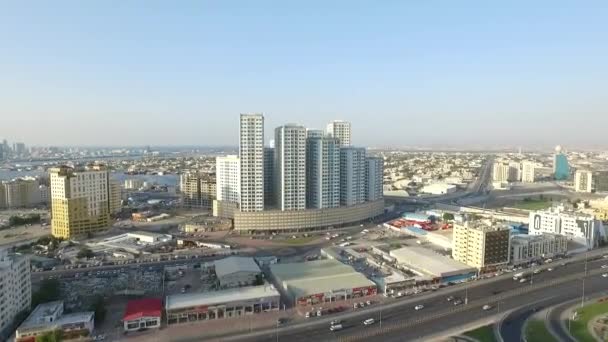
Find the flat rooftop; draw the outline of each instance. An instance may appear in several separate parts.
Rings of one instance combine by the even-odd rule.
[[[445,256],[423,247],[411,246],[390,251],[390,255],[396,258],[398,262],[420,272],[439,277],[447,277],[476,271],[476,269],[465,264]]]
[[[166,297],[165,306],[165,310],[176,310],[200,306],[210,306],[223,304],[241,300],[252,300],[260,298],[276,297],[280,297],[280,293],[271,285],[267,285],[236,288],[217,291],[179,294],[171,295]]]
[[[231,274],[240,272],[261,273],[259,266],[255,263],[254,258],[250,257],[242,257],[233,256],[214,261],[215,268],[215,272],[218,278],[221,278]]]
[[[353,288],[375,286],[373,282],[360,273],[356,272],[352,267],[335,260],[318,260],[307,262],[297,263],[275,264],[270,266],[271,272],[284,288],[296,298],[348,288]]]

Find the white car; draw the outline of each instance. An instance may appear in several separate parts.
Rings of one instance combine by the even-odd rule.
[[[547,271],[549,271],[549,272],[553,271],[553,268],[548,268]]]
[[[485,305],[481,308],[485,311],[492,309],[492,306],[490,305],[486,305],[488,304]]]
[[[608,273],[605,273],[601,275],[603,276],[601,277],[608,278]]]
[[[422,310],[424,307],[424,305],[420,304],[421,305],[416,305],[414,309],[417,311]]]
[[[340,324],[336,324],[338,325],[331,325],[330,327],[330,331],[338,331],[343,329],[343,326]]]
[[[367,319],[362,323],[366,326],[371,325],[375,323],[375,320],[372,318],[368,318],[370,319]]]
[[[601,268],[604,269],[608,268],[608,264],[604,265],[602,265]]]

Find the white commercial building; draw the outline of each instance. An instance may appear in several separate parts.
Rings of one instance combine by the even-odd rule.
[[[476,268],[442,255],[429,249],[420,247],[409,246],[390,251],[390,256],[395,258],[397,262],[418,273],[436,278],[441,278],[449,281],[454,277],[470,275],[471,276],[476,274]]]
[[[593,189],[593,172],[589,170],[577,170],[575,174],[575,192],[582,192],[591,193]]]
[[[366,199],[366,173],[367,169],[366,156],[366,152],[365,148],[347,147],[340,148],[340,197],[341,205],[348,206],[364,203]]]
[[[136,178],[132,178],[130,179],[126,179],[124,182],[124,188],[128,190],[137,190],[143,187],[144,183],[144,181],[140,179]]]
[[[306,210],[306,131],[305,127],[299,125],[289,124],[275,128],[275,182],[275,199],[277,203],[277,208],[284,211],[289,210]]]
[[[558,255],[566,253],[568,248],[568,239],[562,235],[545,233],[538,235],[529,235],[525,234],[515,235],[511,237],[510,252],[510,264],[517,265],[545,258],[549,258]]]
[[[425,186],[419,191],[422,193],[437,195],[454,193],[457,189],[456,185],[443,183],[434,183]]]
[[[73,339],[84,338],[92,333],[94,329],[94,313],[93,311],[64,314],[64,306],[62,301],[55,301],[39,304],[23,323],[16,329],[16,342],[26,342],[37,340],[39,336],[56,331],[60,331],[64,339]]]
[[[520,176],[520,168],[519,163],[513,162],[496,161],[493,166],[493,180],[496,182],[511,182],[518,181]]]
[[[13,323],[15,316],[25,310],[29,310],[31,303],[31,287],[30,262],[28,257],[16,254],[10,254],[5,250],[0,250],[0,339],[7,338],[10,333],[9,329]]]
[[[324,136],[322,131],[308,130],[306,156],[307,208],[334,208],[340,206],[340,157],[339,140],[336,138]]]
[[[539,166],[540,167],[537,163],[530,161],[526,161],[522,162],[522,182],[527,183],[534,183],[536,180],[536,170]]]
[[[594,216],[567,210],[562,205],[541,211],[530,212],[529,217],[530,226],[529,230],[529,234],[534,235],[539,235],[545,233],[564,235],[571,239],[578,241],[585,244],[590,248],[596,247],[602,237],[605,237],[605,232],[601,221],[595,219]]]
[[[338,138],[342,147],[349,146],[351,145],[351,123],[346,121],[338,120],[334,120],[328,124],[326,130],[327,134],[333,137]]]
[[[241,165],[239,157],[235,155],[216,157],[216,200],[230,202],[240,204],[241,200],[241,174],[240,169]]]
[[[374,201],[383,198],[383,184],[384,160],[379,157],[368,157],[366,160],[366,201]]]
[[[262,114],[241,114],[240,119],[240,138],[239,149],[241,182],[240,189],[241,193],[240,198],[240,210],[247,212],[264,210],[264,118]]]
[[[239,257],[234,256],[214,261],[215,271],[220,287],[221,288],[230,288],[254,285],[262,273],[259,267],[251,257]]]

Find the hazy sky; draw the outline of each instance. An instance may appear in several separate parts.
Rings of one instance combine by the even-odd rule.
[[[301,123],[319,129],[332,119],[345,119],[353,122],[354,143],[373,146],[438,145],[561,145],[570,146],[608,145],[608,1],[448,1],[416,0],[390,1],[224,1],[46,1],[3,1],[0,5],[0,137],[33,145],[144,145],[236,145],[239,112],[265,112],[268,138],[275,126],[289,122]]]

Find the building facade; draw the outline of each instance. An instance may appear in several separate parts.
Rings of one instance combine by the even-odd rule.
[[[0,196],[4,196],[0,203],[0,208],[24,208],[39,205],[43,203],[42,195],[38,179],[30,177],[12,179],[11,181],[0,182]]]
[[[55,301],[39,304],[28,317],[16,330],[16,342],[27,342],[38,341],[39,337],[48,333],[57,332],[61,333],[62,339],[66,340],[86,338],[94,331],[94,319],[95,315],[93,311],[72,313],[64,314],[64,306],[62,301]]]
[[[109,194],[110,202],[109,200],[110,212],[112,214],[116,214],[121,211],[122,203],[122,191],[121,186],[119,182],[115,180],[109,180]]]
[[[274,188],[274,165],[275,151],[274,147],[265,147],[264,150],[264,202],[265,208],[269,209],[274,207],[275,203],[274,197],[275,193]]]
[[[511,240],[510,255],[510,260],[511,264],[516,265],[524,264],[542,259],[543,258],[549,258],[566,253],[568,249],[568,240],[565,236],[545,233],[540,235],[528,235],[522,234],[512,236]]]
[[[562,152],[561,146],[556,146],[556,152],[554,156],[553,169],[554,178],[557,180],[566,180],[570,178],[570,168],[566,154]]]
[[[527,183],[534,183],[536,180],[536,170],[537,164],[534,162],[529,161],[526,161],[522,162],[522,182]]]
[[[143,187],[144,183],[144,181],[140,179],[134,178],[130,178],[132,179],[126,179],[124,182],[124,188],[128,190],[137,190]]]
[[[499,225],[487,225],[481,222],[465,222],[465,224],[455,224],[453,230],[453,243],[452,256],[456,260],[477,268],[481,271],[491,271],[499,269],[508,264],[509,260],[510,244],[510,227]]]
[[[583,192],[590,193],[594,190],[593,187],[593,175],[592,171],[588,170],[577,170],[575,173],[575,192]]]
[[[530,226],[529,230],[529,234],[534,235],[540,235],[544,233],[551,233],[565,236],[585,244],[590,248],[596,247],[605,236],[603,226],[601,221],[595,219],[592,215],[572,211],[565,209],[562,205],[545,210],[530,212],[529,217]]]
[[[313,131],[309,130],[308,133],[306,153],[306,184],[307,208],[334,208],[340,206],[340,156],[339,139],[322,135],[322,131]],[[318,132],[312,136],[311,132]]]
[[[275,171],[274,175],[275,179],[275,199],[277,204],[277,208],[284,211],[291,210],[302,210],[306,209],[306,130],[303,126],[297,125],[289,124],[275,128]]]
[[[15,254],[10,254],[5,250],[0,250],[0,340],[7,340],[12,331],[9,331],[13,324],[16,316],[23,311],[30,309],[31,303],[31,288],[30,259],[26,256]]]
[[[240,192],[240,210],[245,211],[264,211],[264,118],[262,114],[241,114],[240,119],[240,140],[239,147],[240,169]]]
[[[383,198],[383,188],[384,160],[379,157],[368,157],[366,160],[366,201],[375,201]]]
[[[64,166],[50,169],[51,197],[52,232],[53,236],[68,239],[90,233],[95,233],[105,230],[110,222],[110,183],[108,171],[104,165],[91,165],[84,168],[75,168]]]
[[[216,157],[216,199],[219,201],[231,202],[240,205],[241,201],[241,170],[240,172],[241,163],[239,157],[232,155],[227,156]]]
[[[326,131],[329,136],[334,137],[339,139],[340,145],[342,147],[351,146],[351,123],[346,121],[338,120],[334,120],[327,125]]]
[[[608,192],[608,170],[598,170],[593,173],[593,175],[594,191],[598,193],[604,193]]]
[[[205,209],[206,210],[211,210],[213,206],[213,202],[216,198],[217,192],[216,183],[216,173],[211,173],[186,172],[180,176],[180,187],[182,203],[184,207]]]
[[[340,201],[342,206],[350,206],[360,204],[365,202],[367,192],[366,189],[366,175],[367,169],[366,156],[366,152],[365,148],[347,147],[340,148]]]

